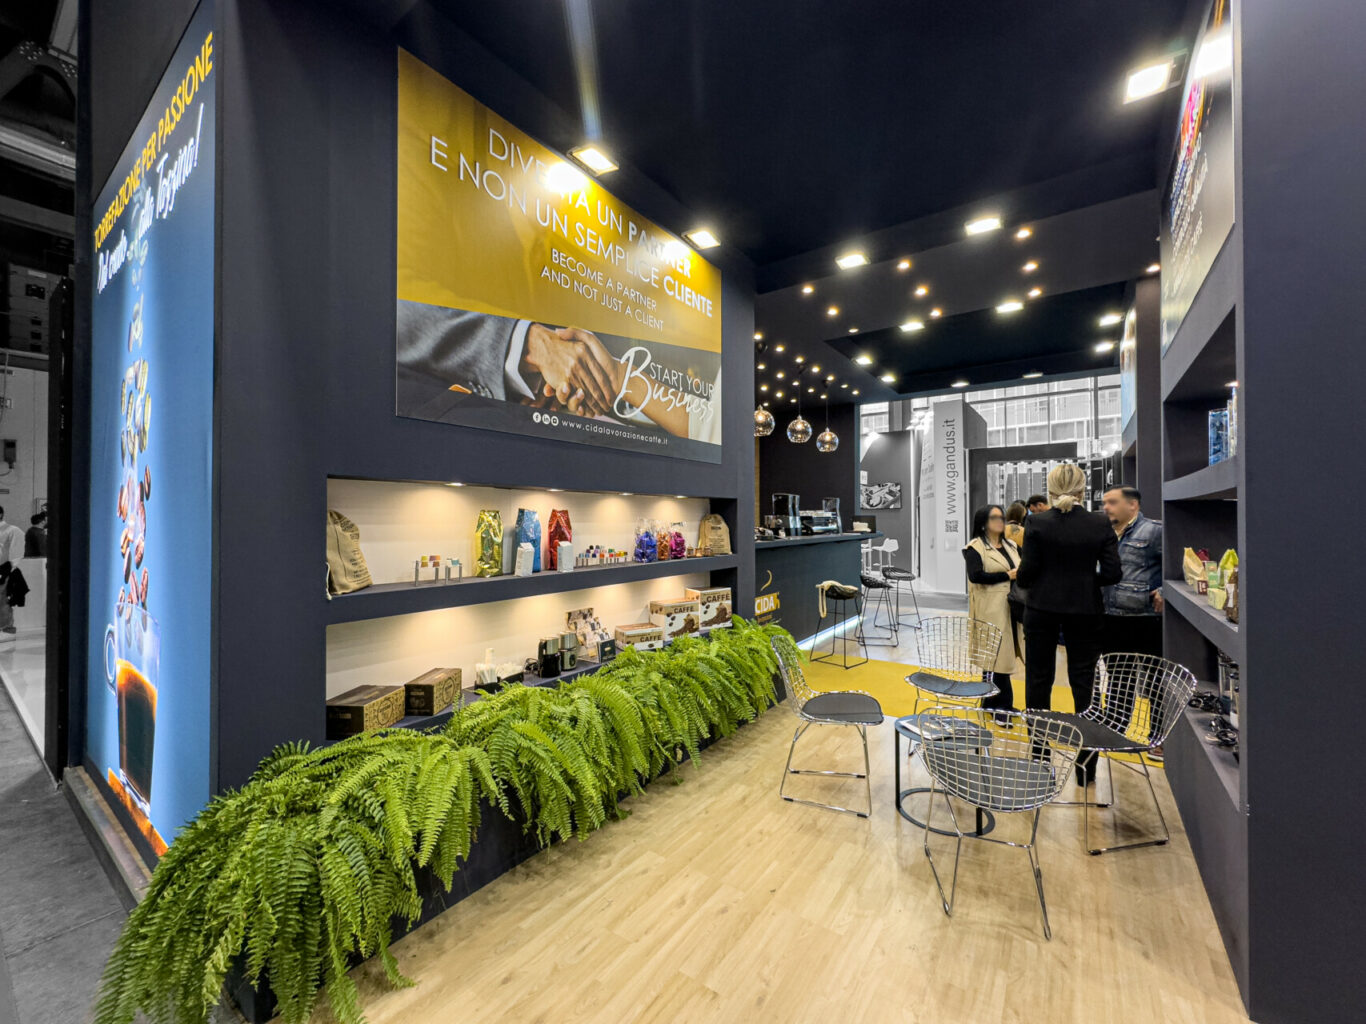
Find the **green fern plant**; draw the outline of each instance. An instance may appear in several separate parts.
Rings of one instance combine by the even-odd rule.
[[[379,956],[392,984],[408,985],[389,949],[395,917],[413,922],[422,910],[415,869],[428,867],[448,890],[478,831],[484,800],[535,832],[539,844],[586,836],[623,813],[619,802],[686,755],[696,758],[704,739],[728,735],[774,702],[775,642],[797,652],[791,636],[776,626],[755,626],[737,616],[731,629],[714,632],[708,641],[682,637],[664,652],[625,651],[607,667],[552,688],[514,686],[462,709],[440,731],[381,730],[318,749],[291,743],[270,754],[244,786],[215,797],[179,835],[155,869],[147,895],[130,916],[105,969],[95,1024],[129,1024],[140,1009],[155,1024],[204,1022],[235,962],[254,986],[268,980],[285,1024],[303,1024],[324,996],[339,1022],[359,1024],[364,1020],[348,969],[357,959]]]

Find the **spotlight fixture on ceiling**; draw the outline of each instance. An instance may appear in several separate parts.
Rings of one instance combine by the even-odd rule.
[[[1106,354],[1112,351],[1115,347],[1115,341],[1102,341],[1094,345],[1094,352],[1097,354]]]
[[[1002,225],[1001,218],[996,215],[988,215],[968,222],[964,226],[966,234],[970,236],[989,232],[1000,229]]]
[[[807,388],[807,392],[810,393],[814,393],[815,391],[815,386],[811,386]]]
[[[719,240],[709,228],[699,228],[685,233],[685,237],[698,249],[709,249],[720,245]]]
[[[825,377],[827,382],[831,382],[836,379],[834,374],[829,374]]]
[[[1171,58],[1166,60],[1134,69],[1127,76],[1124,102],[1128,103],[1157,94],[1165,90],[1170,82],[1173,66]]]
[[[810,368],[813,373],[819,373],[821,367],[817,364],[813,364]]]
[[[851,251],[836,258],[836,262],[838,267],[845,270],[865,265],[868,263],[868,258],[862,251]]]
[[[780,380],[785,379],[785,371],[779,370],[775,372],[775,377]]]
[[[1042,371],[1031,371],[1025,373],[1022,375],[1023,379],[1034,379],[1041,378],[1043,375]]]
[[[873,361],[872,357],[866,354],[862,354],[858,356],[854,360],[859,366],[869,366]]]
[[[846,382],[842,382],[840,385],[841,390],[842,389],[848,389],[850,385]]]
[[[911,260],[903,258],[897,263],[897,271],[905,271],[910,269],[912,265]]]
[[[853,326],[848,329],[848,333],[852,335],[852,334],[856,334],[859,332],[859,328],[857,326]]]
[[[1026,296],[1031,299],[1039,297],[1042,293],[1042,289],[1036,286],[1030,289]]]
[[[995,308],[997,313],[1002,314],[1007,314],[1017,312],[1024,308],[1023,302],[1016,300],[1008,300],[999,304]]]
[[[569,150],[569,155],[597,176],[617,170],[618,166],[603,150],[593,145],[585,145]]]
[[[805,357],[801,355],[795,356],[795,362],[799,365],[805,363]]]
[[[1155,262],[1151,264],[1146,268],[1145,273],[1150,274],[1158,273],[1161,269],[1160,264]]]
[[[969,386],[969,381],[965,379],[959,379],[951,382],[951,387],[958,388],[964,388]]]
[[[914,296],[922,298],[929,294],[929,291],[928,285],[922,284],[917,286],[914,292]]]
[[[1032,236],[1032,229],[1026,226],[1023,226],[1018,229],[1015,234],[1015,238],[1018,240],[1024,240]]]
[[[769,385],[765,383],[759,385],[759,390],[766,393],[769,389]]]
[[[763,335],[762,331],[755,331],[753,337],[755,341],[760,341],[763,339]]]
[[[859,395],[860,393],[859,389],[853,389],[851,393],[855,396]]]
[[[1038,269],[1039,264],[1035,260],[1030,260],[1021,267],[1023,273],[1032,273]]]
[[[1098,323],[1099,327],[1106,327],[1113,326],[1122,322],[1123,318],[1121,314],[1112,312],[1104,315],[1099,318]]]
[[[774,347],[775,352],[779,353],[783,353],[785,351],[785,347],[783,344],[779,344]]]
[[[940,318],[942,315],[942,309],[936,307],[930,310],[929,315],[932,318]]]
[[[814,290],[814,286],[810,284],[803,285],[801,290],[802,294],[807,295],[812,294]]]
[[[839,315],[839,308],[833,305],[827,308],[827,316],[833,317]]]
[[[888,372],[881,375],[879,379],[884,383],[888,383],[889,384],[895,382],[896,378],[895,373]]]
[[[766,363],[761,362],[756,364],[756,369],[761,371],[766,369]]]
[[[781,400],[784,396],[784,391],[778,390],[774,392],[774,397]]]
[[[909,320],[899,325],[899,329],[903,332],[908,333],[923,330],[925,326],[922,320]]]

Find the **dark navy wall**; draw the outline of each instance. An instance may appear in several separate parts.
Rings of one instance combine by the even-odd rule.
[[[775,412],[776,426],[773,434],[759,440],[759,513],[760,517],[772,513],[771,495],[776,492],[800,494],[803,509],[820,510],[822,497],[840,497],[842,529],[849,530],[852,515],[857,514],[856,499],[858,440],[856,406],[850,404],[830,408],[829,425],[841,441],[834,453],[821,453],[816,450],[814,437],[826,427],[825,410],[819,405],[802,410],[813,429],[812,441],[796,445],[787,439],[786,427],[796,415],[792,406]]]
[[[328,475],[664,493],[709,497],[729,520],[741,565],[731,576],[738,608],[753,607],[751,410],[743,400],[726,402],[723,462],[709,465],[397,418],[394,413],[396,47],[399,42],[501,114],[552,145],[562,145],[569,128],[563,114],[421,5],[392,35],[325,6],[275,0],[238,0],[223,5],[223,95],[221,311],[217,459],[219,495],[218,756],[220,786],[239,784],[271,746],[288,738],[322,739],[325,653],[323,529]],[[722,263],[723,382],[730,395],[752,394],[752,279],[744,263]],[[694,220],[650,185],[619,171],[607,185],[641,213],[678,232]]]

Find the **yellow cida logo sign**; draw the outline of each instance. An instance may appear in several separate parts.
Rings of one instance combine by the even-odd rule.
[[[775,591],[771,593],[760,593],[755,600],[755,617],[771,615],[780,609],[779,592]],[[773,583],[773,574],[769,570],[767,579],[761,590],[766,590]]]

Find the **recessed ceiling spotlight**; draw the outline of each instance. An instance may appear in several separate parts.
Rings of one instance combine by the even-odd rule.
[[[1028,227],[1020,227],[1015,234],[1015,238],[1018,240],[1023,240],[1032,236],[1032,229]]]
[[[837,257],[836,261],[837,265],[840,269],[850,269],[868,264],[868,258],[862,251],[852,251]]]
[[[813,364],[811,368],[813,373],[818,373],[820,370],[820,366],[817,364]]]
[[[861,366],[870,366],[873,361],[872,357],[866,354],[861,354],[854,359],[856,363]]]
[[[756,364],[756,369],[761,371],[766,369],[766,363],[761,362]]]
[[[1130,72],[1127,79],[1124,102],[1129,103],[1164,91],[1169,83],[1172,69],[1172,60],[1168,60],[1138,68]]]
[[[1042,377],[1043,375],[1042,371],[1031,371],[1023,374],[1022,377],[1025,379],[1036,379]]]
[[[1022,271],[1025,273],[1031,273],[1037,270],[1039,265],[1037,261],[1031,260],[1022,265]]]
[[[856,396],[860,394],[860,393],[859,389],[853,389],[851,393]]]
[[[761,384],[759,390],[765,392],[769,390],[769,386],[766,384]]]
[[[805,284],[801,290],[802,294],[807,295],[812,294],[814,290],[814,286],[810,284]]]
[[[1161,269],[1160,264],[1155,262],[1148,266],[1145,271],[1148,274],[1158,273]]]
[[[925,297],[929,292],[928,285],[922,284],[917,286],[914,292],[916,297]]]
[[[911,260],[903,258],[897,263],[897,271],[905,271],[910,269],[912,265]]]
[[[1105,354],[1111,352],[1115,347],[1115,341],[1103,341],[1094,345],[1094,352],[1097,354]]]
[[[808,393],[814,393],[816,389],[812,386],[807,389]]]
[[[971,236],[1000,229],[1002,225],[1000,217],[995,215],[988,215],[965,223],[965,233]]]
[[[805,363],[805,357],[801,355],[795,356],[795,361],[798,365]]]
[[[784,397],[784,393],[782,390],[778,390],[774,393],[776,398],[780,399]]]
[[[1118,324],[1123,320],[1123,316],[1118,313],[1108,313],[1099,318],[1098,323],[1099,327],[1108,327]]]
[[[963,388],[969,386],[969,381],[965,379],[961,379],[951,382],[951,386],[955,388]]]
[[[828,316],[833,317],[839,315],[839,307],[832,305],[826,311]]]
[[[832,382],[836,379],[834,374],[828,374],[826,378],[826,382]]]
[[[775,352],[780,353],[785,352],[785,347],[782,343],[775,346]]]
[[[923,330],[925,326],[923,322],[919,320],[909,320],[899,325],[899,329],[903,332],[911,332]]]
[[[618,166],[607,154],[597,147],[592,145],[585,145],[570,150],[568,154],[596,175],[606,174],[616,170]]]
[[[820,399],[824,400],[828,399],[828,393],[823,392],[819,397],[820,397]]]
[[[775,372],[775,377],[780,380],[784,379],[785,375],[785,371],[779,370]]]
[[[794,394],[790,400],[793,403],[797,403],[799,400],[799,395]]]
[[[929,313],[930,318],[940,318],[942,315],[942,309],[935,307]]]
[[[755,331],[753,337],[755,341],[759,341],[763,339],[763,335],[762,331]]]
[[[698,249],[708,249],[720,245],[719,240],[710,229],[700,228],[685,233],[685,237]]]
[[[848,329],[848,334],[855,334],[859,332],[859,328],[857,326],[853,326]]]
[[[881,375],[880,380],[885,383],[891,383],[895,381],[896,377],[894,373],[888,372]]]
[[[995,306],[996,310],[999,314],[1006,314],[1019,311],[1024,308],[1024,304],[1018,300],[1009,300]]]
[[[1039,297],[1042,293],[1042,289],[1038,286],[1031,288],[1027,294],[1030,299]]]
[[[850,385],[846,382],[842,382],[840,385],[841,389],[848,389]]]

